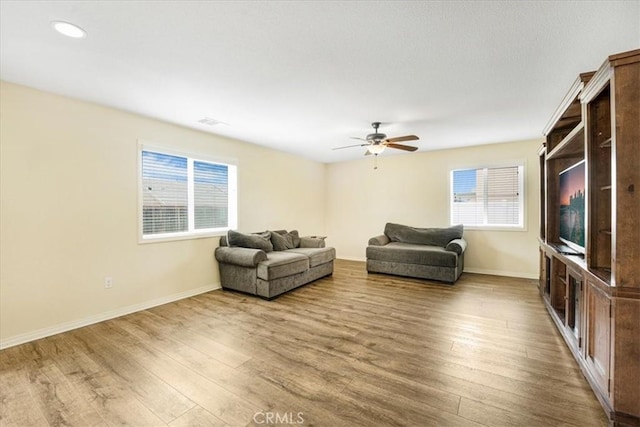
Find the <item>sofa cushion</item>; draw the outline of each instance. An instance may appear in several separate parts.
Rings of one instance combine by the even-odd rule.
[[[384,246],[368,246],[366,250],[366,255],[368,259],[399,263],[427,265],[445,267],[457,267],[458,255],[452,251],[447,251],[444,247],[425,245],[421,245],[398,242],[392,242]]]
[[[285,251],[276,251],[268,253],[267,260],[260,262],[257,267],[257,274],[258,278],[268,281],[304,272],[309,269],[309,259],[306,255]]]
[[[298,248],[287,250],[289,252],[298,253],[307,256],[309,259],[309,264],[310,268],[329,262],[335,259],[336,255],[334,247],[325,247],[323,248]]]
[[[245,234],[230,229],[227,234],[227,241],[229,246],[234,247],[240,247],[257,249],[261,249],[267,252],[273,251],[273,246],[270,239],[272,234],[269,231],[258,234]]]
[[[461,238],[463,234],[463,226],[462,224],[446,228],[419,228],[402,225],[401,224],[387,223],[385,227],[384,234],[393,242],[398,242],[415,244],[432,245],[439,246],[444,248],[451,240]]]
[[[300,238],[300,243],[299,247],[302,248],[322,248],[326,247],[325,238],[321,237],[304,236]]]
[[[283,251],[288,249],[292,249],[296,247],[296,244],[294,239],[294,235],[285,231],[283,233],[279,232],[271,232],[271,241],[273,245],[275,251]]]

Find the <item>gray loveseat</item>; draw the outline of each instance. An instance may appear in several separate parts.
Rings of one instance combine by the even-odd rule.
[[[397,224],[387,223],[383,235],[377,236],[370,239],[366,252],[367,262],[367,271],[371,273],[382,273],[443,281],[453,283],[460,277],[464,267],[464,255],[467,245],[463,237],[463,226],[459,225],[447,228],[418,228]]]
[[[278,230],[259,233],[244,234],[233,231],[229,231],[227,236],[221,236],[219,247],[215,249],[215,257],[219,264],[220,278],[223,289],[230,289],[256,295],[266,299],[270,299],[283,293],[333,273],[333,266],[336,254],[335,249],[331,247],[325,247],[324,239],[312,237],[299,237],[297,231]]]

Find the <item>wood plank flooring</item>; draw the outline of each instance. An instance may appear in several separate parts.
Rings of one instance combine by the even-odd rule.
[[[233,292],[216,291],[0,351],[0,426],[249,426],[272,425],[348,426],[607,426],[606,416],[542,305],[534,281],[465,273],[455,286],[385,275],[367,274],[363,263],[338,260],[334,275],[269,301]]]

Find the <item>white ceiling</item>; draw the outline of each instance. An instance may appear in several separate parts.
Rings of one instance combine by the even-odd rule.
[[[478,144],[540,138],[542,128],[578,73],[597,69],[607,55],[640,47],[640,1],[427,1],[423,2],[377,1],[127,1],[0,1],[0,75],[2,79],[301,155],[324,163],[359,158],[365,149],[357,148],[333,151],[333,147],[355,143],[349,136],[366,136],[373,120],[385,123],[380,130],[391,136],[417,134],[420,151]],[[52,20],[70,21],[87,30],[87,39],[69,39],[51,30]],[[210,127],[196,122],[206,116],[227,123]]]

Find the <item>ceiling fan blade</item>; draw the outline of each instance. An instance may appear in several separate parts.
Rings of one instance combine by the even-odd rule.
[[[419,148],[418,147],[392,143],[386,143],[387,147],[408,151],[412,152],[417,150]]]
[[[364,141],[368,141],[366,139],[358,137],[350,137],[350,139],[355,139]]]
[[[336,150],[340,149],[349,148],[365,146],[367,146],[370,144],[357,144],[353,145],[350,145],[346,146],[336,147],[332,148],[332,150]]]
[[[384,141],[391,143],[407,141],[419,140],[419,137],[414,135],[408,135],[406,136],[390,138],[389,138]]]

